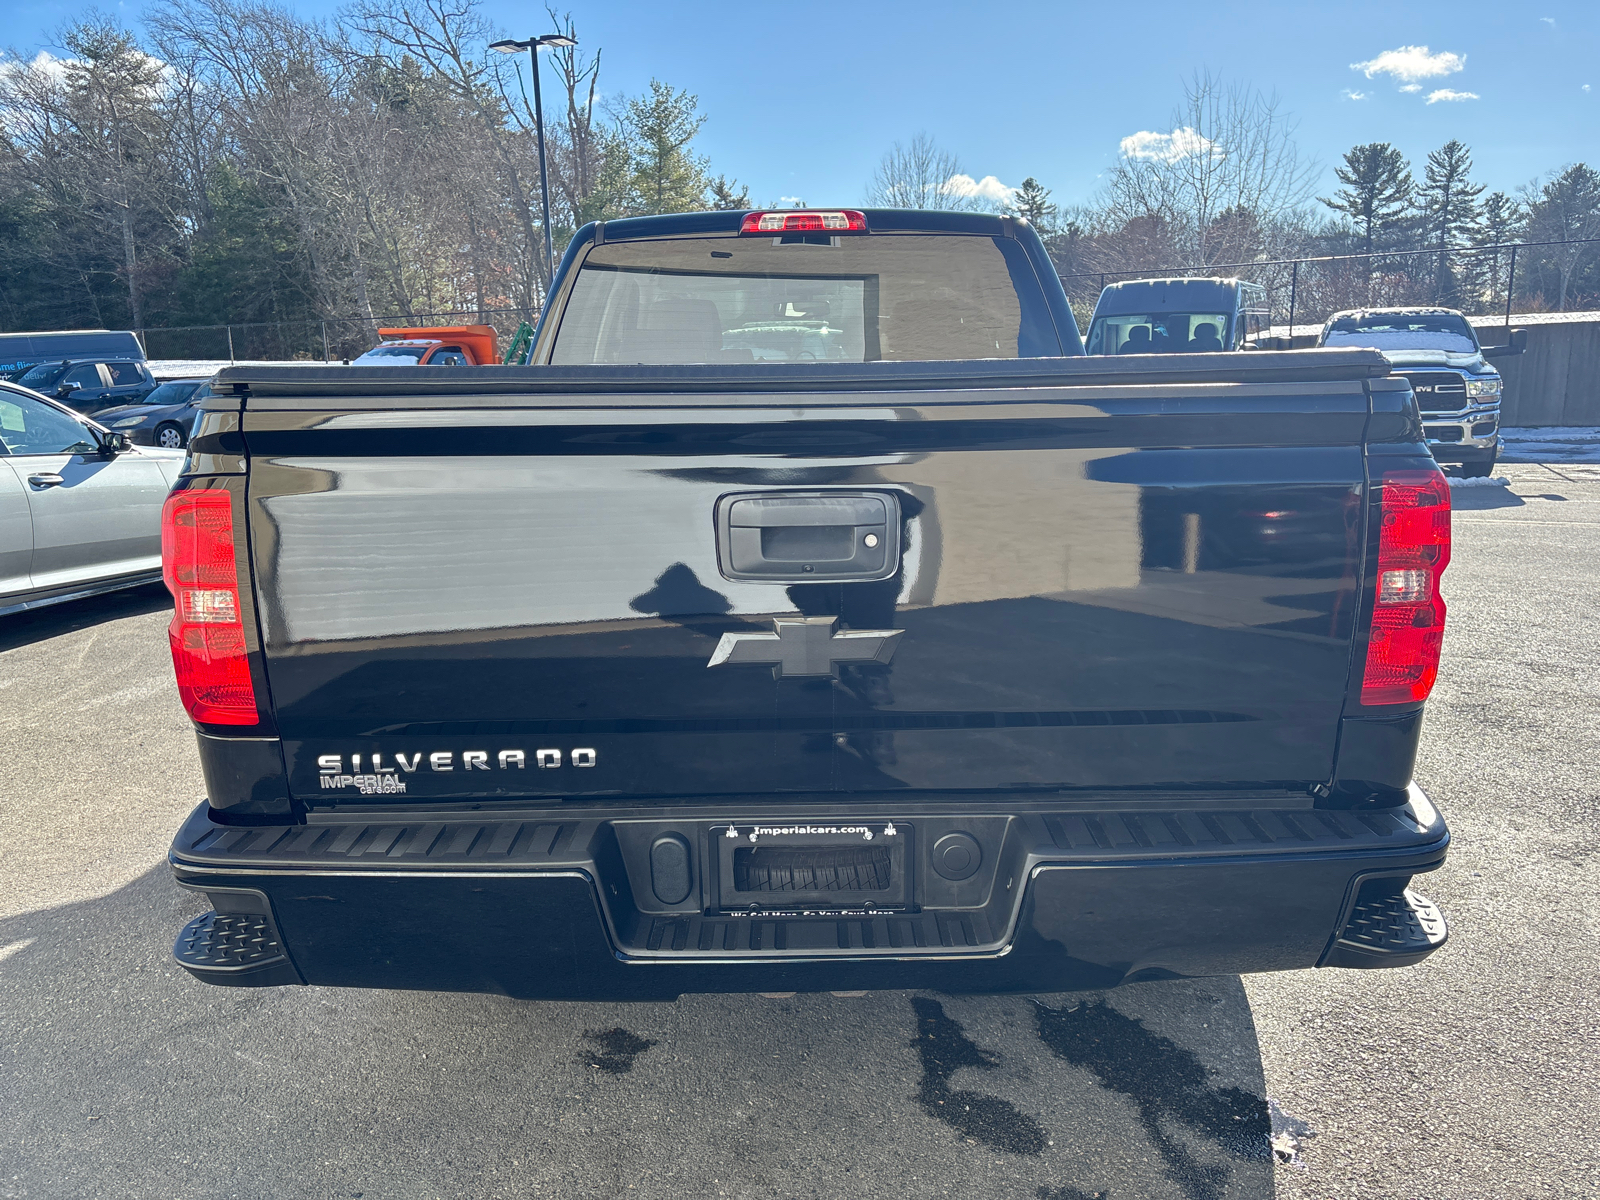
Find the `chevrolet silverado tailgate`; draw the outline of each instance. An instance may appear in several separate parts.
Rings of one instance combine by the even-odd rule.
[[[1302,790],[1329,778],[1348,677],[1362,558],[1367,379],[1385,370],[1375,354],[1313,352],[1273,355],[1170,356],[1154,370],[1099,359],[786,367],[462,369],[441,385],[388,370],[239,370],[253,581],[272,703],[295,797],[305,801],[409,801],[1029,790]]]

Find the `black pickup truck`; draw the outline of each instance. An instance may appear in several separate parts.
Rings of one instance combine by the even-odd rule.
[[[170,850],[175,878],[213,906],[179,934],[176,959],[202,981],[233,986],[312,984],[480,991],[549,998],[669,998],[681,993],[913,987],[977,992],[1094,989],[1129,981],[1320,966],[1379,967],[1414,963],[1445,941],[1439,911],[1407,885],[1445,860],[1447,827],[1410,776],[1445,621],[1438,581],[1449,555],[1449,490],[1426,449],[1410,387],[1369,349],[1088,358],[1037,234],[1017,220],[937,212],[802,212],[642,217],[586,227],[568,250],[527,365],[503,368],[231,368],[220,375],[163,522],[177,681],[197,728],[207,791]]]

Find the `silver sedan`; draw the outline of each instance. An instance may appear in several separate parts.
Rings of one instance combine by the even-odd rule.
[[[183,453],[131,446],[123,435],[110,432],[78,413],[18,385],[0,383],[0,615],[161,579],[160,519],[163,502],[182,465]]]

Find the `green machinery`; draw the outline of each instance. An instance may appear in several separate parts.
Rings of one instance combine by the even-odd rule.
[[[514,335],[510,346],[504,358],[503,365],[512,365],[525,357],[531,345],[533,330],[533,326],[524,320],[519,325]]]

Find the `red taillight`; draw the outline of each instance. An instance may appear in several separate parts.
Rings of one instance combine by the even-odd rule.
[[[1447,610],[1439,591],[1440,577],[1449,561],[1451,548],[1450,493],[1447,480],[1439,471],[1397,471],[1384,474],[1374,613],[1368,645],[1361,699],[1366,706],[1426,700],[1437,677]]]
[[[259,722],[247,656],[238,585],[231,495],[219,489],[176,492],[165,501],[162,517],[163,577],[175,600],[175,615],[168,630],[181,700],[194,720],[209,724],[254,725]]]
[[[835,233],[867,231],[866,218],[862,212],[853,210],[816,211],[811,210],[771,212],[753,212],[744,216],[740,234],[775,234],[797,232],[818,232]]]

